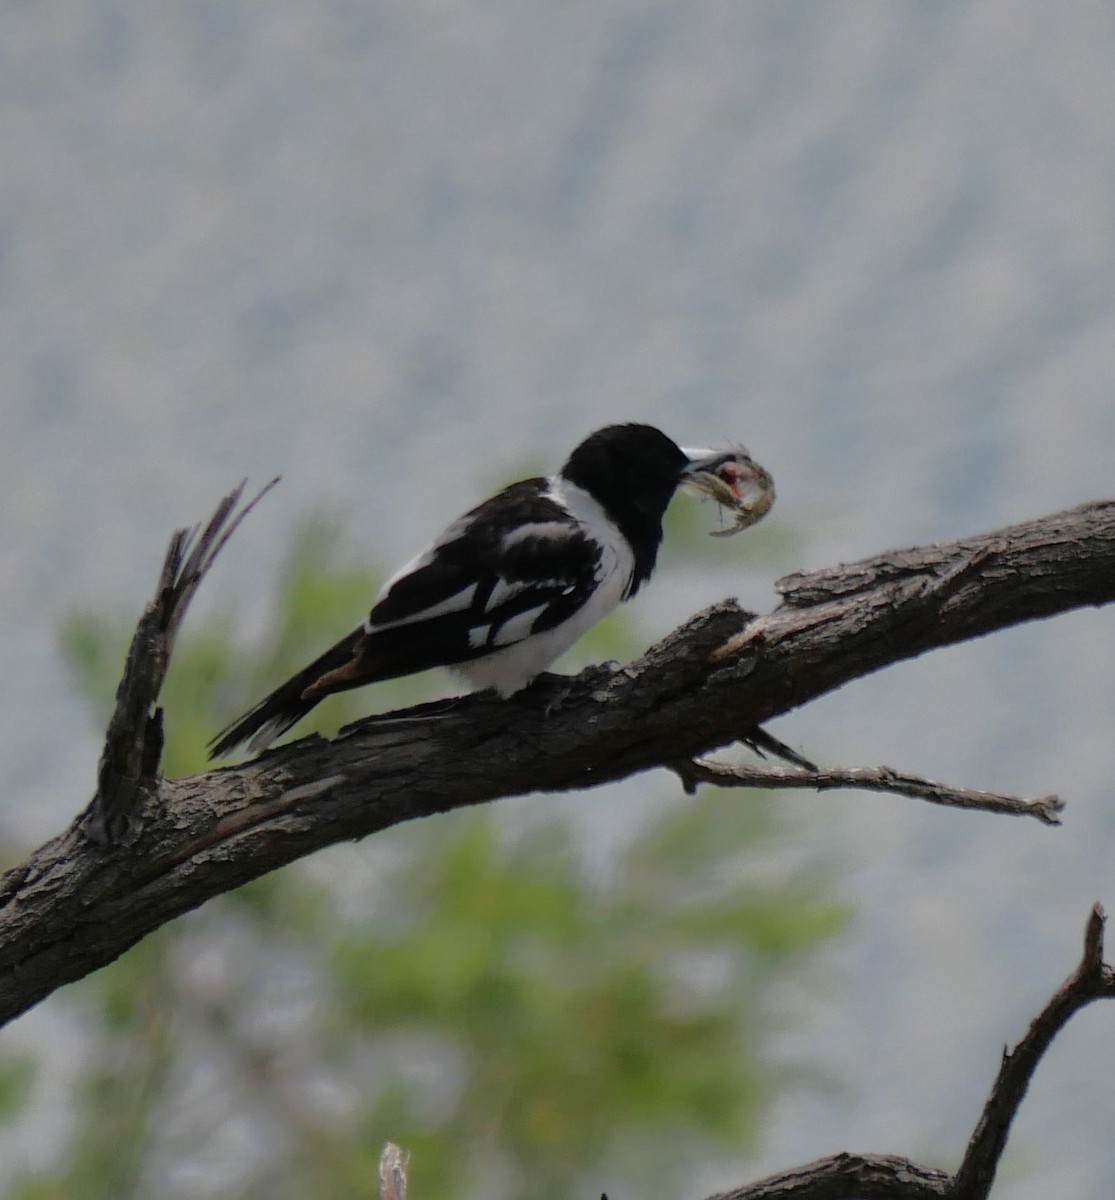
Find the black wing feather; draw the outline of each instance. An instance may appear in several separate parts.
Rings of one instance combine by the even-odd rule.
[[[370,613],[367,639],[360,651],[371,669],[375,662],[393,662],[392,677],[440,665],[457,665],[488,654],[497,646],[501,629],[513,618],[537,608],[543,609],[524,635],[552,628],[564,621],[586,602],[596,582],[600,559],[599,547],[565,508],[544,494],[545,480],[537,479],[515,484],[473,510],[450,530],[458,535],[439,542],[414,568],[391,584]],[[422,615],[471,590],[470,599],[458,608],[427,617]],[[479,639],[475,632],[487,628],[486,637]]]

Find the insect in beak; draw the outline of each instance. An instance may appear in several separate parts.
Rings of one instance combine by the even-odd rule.
[[[684,470],[681,481],[682,485],[711,498],[734,516],[734,522],[726,528],[710,532],[712,536],[731,536],[756,523],[769,511],[775,500],[774,482],[769,472],[753,460],[741,446],[729,451],[684,450],[691,462]]]

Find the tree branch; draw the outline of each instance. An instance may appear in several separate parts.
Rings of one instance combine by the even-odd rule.
[[[126,819],[100,822],[119,842],[100,845],[79,820],[0,880],[0,1024],[19,1014],[59,986],[106,964],[158,926],[221,893],[334,842],[363,837],[399,822],[518,794],[585,788],[697,757],[742,738],[756,725],[893,662],[1007,626],[1115,598],[1115,502],[1100,502],[976,538],[912,549],[779,582],[783,603],[771,613],[757,618],[729,600],[702,612],[625,669],[592,668],[574,679],[559,710],[541,689],[529,689],[507,702],[483,693],[377,717],[353,725],[329,742],[310,736],[245,764],[178,780],[158,779],[150,735],[133,736],[123,770],[101,772],[97,805]],[[142,620],[132,655],[165,665],[182,610],[226,534],[213,536],[200,560],[160,574],[160,598],[170,577],[179,600],[157,625],[154,655],[137,645],[150,635]],[[162,681],[157,669],[129,705],[124,727],[142,731]],[[167,561],[179,562],[186,549],[177,534]],[[214,518],[218,530],[228,517],[227,500]]]
[[[1095,1000],[1115,997],[1115,971],[1103,961],[1103,940],[1105,913],[1098,903],[1093,908],[1086,926],[1083,957],[1079,965],[1032,1023],[1027,1033],[1013,1052],[1005,1051],[999,1073],[954,1182],[954,1197],[958,1200],[983,1200],[989,1194],[1011,1125],[1038,1064],[1054,1038],[1075,1013]]]
[[[882,1155],[857,1155],[842,1153],[810,1163],[713,1197],[708,1200],[960,1200],[950,1193],[951,1178],[944,1172],[921,1166],[901,1157]]]
[[[277,482],[277,477],[262,489],[236,516],[232,515],[245,487],[245,480],[222,500],[204,530],[180,529],[172,536],[153,598],[142,615],[128,653],[99,766],[97,791],[83,818],[83,828],[96,842],[107,844],[120,840],[142,794],[156,788],[163,743],[163,713],[156,705],[170,661],[175,639],[191,600],[216,557],[246,515]]]
[[[1104,912],[1098,904],[1093,907],[1086,927],[1082,962],[1038,1015],[1013,1053],[1005,1050],[1001,1067],[961,1165],[955,1176],[893,1155],[835,1154],[710,1197],[709,1200],[987,1200],[1012,1123],[1036,1068],[1053,1039],[1075,1013],[1094,1000],[1115,997],[1115,970],[1103,961]],[[398,1148],[388,1143],[383,1156],[403,1154]]]
[[[1104,910],[1096,904],[1087,921],[1082,962],[1033,1021],[1028,1032],[1013,1052],[1004,1052],[1002,1065],[958,1171],[954,1176],[893,1156],[839,1154],[709,1198],[713,1200],[987,1200],[1011,1126],[1040,1060],[1056,1035],[1076,1012],[1096,999],[1115,997],[1115,970],[1103,962]]]
[[[954,787],[921,777],[899,772],[887,766],[872,768],[768,768],[708,762],[697,760],[672,765],[687,793],[692,794],[700,782],[720,786],[773,789],[802,788],[820,791],[850,789],[884,792],[925,800],[939,805],[1000,814],[1033,816],[1046,825],[1059,825],[1064,802],[1056,795],[1027,799],[972,789]]]

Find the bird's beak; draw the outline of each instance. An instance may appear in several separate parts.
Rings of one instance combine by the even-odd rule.
[[[682,448],[690,462],[682,471],[680,484],[698,493],[708,496],[733,513],[736,523],[724,533],[733,533],[758,521],[770,510],[775,498],[774,482],[769,472],[753,460],[742,447],[726,451]]]

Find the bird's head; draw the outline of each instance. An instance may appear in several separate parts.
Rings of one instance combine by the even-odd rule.
[[[561,471],[562,476],[590,493],[615,515],[632,510],[659,522],[690,461],[684,452],[669,438],[655,427],[639,424],[623,424],[604,427],[591,434],[573,450]]]
[[[592,494],[614,513],[635,512],[658,523],[676,489],[681,486],[710,497],[733,512],[736,524],[724,532],[734,532],[761,519],[775,501],[772,476],[740,447],[719,451],[708,449],[683,449],[655,427],[641,424],[610,425],[594,432],[574,449],[560,473]]]

